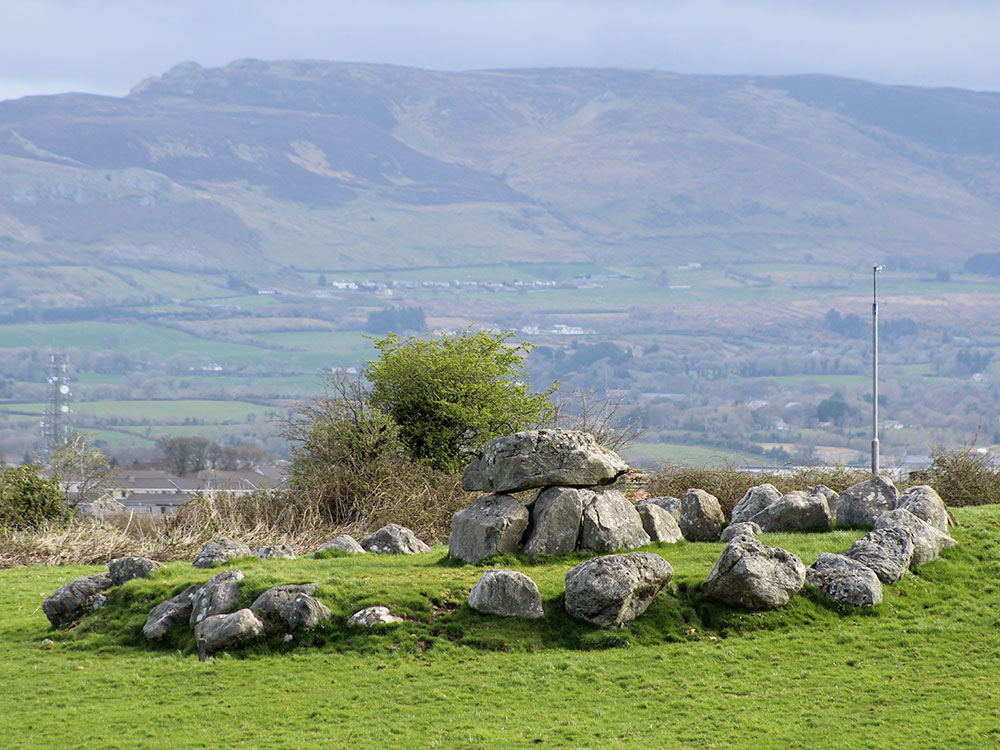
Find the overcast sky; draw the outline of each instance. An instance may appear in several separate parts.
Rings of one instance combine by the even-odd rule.
[[[1000,91],[1000,2],[993,0],[544,0],[135,0],[0,0],[0,99],[73,90],[123,96],[137,82],[189,59],[211,67],[242,58],[274,59],[303,58],[390,63],[443,70],[541,66],[604,66],[649,68],[688,73],[827,73],[883,82]]]

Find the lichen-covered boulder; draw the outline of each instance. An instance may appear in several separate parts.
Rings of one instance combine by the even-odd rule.
[[[368,552],[372,553],[407,554],[415,554],[429,551],[430,547],[422,541],[409,529],[397,524],[391,523],[364,537],[360,545]]]
[[[595,495],[584,507],[580,540],[580,549],[604,552],[622,549],[633,549],[650,543],[650,538],[644,529],[641,517],[633,504],[619,490],[607,490]]]
[[[102,593],[112,587],[114,582],[108,573],[99,573],[78,578],[62,586],[43,601],[42,610],[53,627],[63,627],[100,608],[106,602],[106,595]]]
[[[718,539],[725,521],[725,516],[718,500],[708,492],[698,489],[689,489],[682,498],[681,513],[679,524],[680,529],[685,539],[691,541],[713,541]]]
[[[935,560],[942,550],[955,546],[957,542],[948,535],[906,509],[900,508],[883,513],[876,522],[875,529],[892,528],[902,528],[910,532],[914,547],[910,564],[919,566]]]
[[[605,627],[621,626],[635,619],[644,612],[655,597],[669,582],[673,575],[673,569],[665,559],[653,553],[643,552],[632,552],[592,558],[567,571],[565,578],[565,609],[570,616]]]
[[[872,606],[882,602],[882,585],[878,577],[872,569],[862,563],[839,554],[821,553],[814,564],[806,569],[806,582],[815,587],[825,596],[833,602],[855,606]]]
[[[526,507],[514,498],[505,494],[492,494],[478,498],[468,507],[455,513],[452,519],[449,541],[449,556],[472,564],[491,555],[516,552],[520,549],[521,541],[529,522],[529,513]]]
[[[470,607],[479,612],[507,617],[515,617],[531,619],[543,617],[542,600],[537,586],[533,580],[525,574],[515,570],[492,569],[485,572],[470,592],[468,602]]]
[[[720,541],[728,542],[737,537],[743,535],[755,537],[763,532],[761,528],[757,523],[744,521],[731,524],[724,529],[720,535]]]
[[[663,543],[675,543],[683,538],[678,522],[670,512],[659,505],[646,502],[634,506],[641,517],[643,528],[652,541]]]
[[[906,572],[912,560],[914,546],[912,533],[908,529],[892,527],[873,530],[855,542],[844,555],[861,563],[872,569],[883,584],[891,584],[900,580]]]
[[[252,554],[257,557],[264,560],[273,559],[295,559],[296,555],[290,546],[286,544],[271,546],[270,545],[262,547]]]
[[[366,551],[356,539],[350,535],[344,534],[335,537],[323,545],[316,551],[317,553],[324,552],[331,550],[336,550],[352,554],[364,554]]]
[[[195,627],[195,634],[200,653],[210,653],[231,646],[247,642],[261,637],[264,632],[264,625],[250,609],[241,609],[236,612],[209,616],[199,622]]]
[[[113,559],[108,566],[113,585],[117,586],[137,578],[148,578],[152,571],[160,567],[161,563],[142,557],[123,557]]]
[[[754,537],[740,536],[730,541],[718,559],[708,577],[701,585],[701,590],[706,597],[731,606],[755,610],[770,609],[784,606],[803,586],[805,579],[805,567],[797,556],[783,549],[775,547],[766,547]]]
[[[730,520],[731,524],[735,524],[752,520],[754,516],[760,513],[773,503],[779,500],[782,496],[781,492],[770,483],[766,483],[749,488],[743,496],[734,507]]]
[[[163,637],[174,624],[184,622],[189,622],[193,606],[194,598],[201,587],[196,584],[187,588],[179,594],[162,602],[151,610],[142,631],[145,637],[152,640],[157,640]]]
[[[898,506],[899,491],[887,476],[879,476],[856,484],[841,492],[838,500],[836,521],[838,528],[873,527],[880,514]]]
[[[587,487],[611,483],[628,470],[628,465],[615,453],[600,446],[591,434],[581,431],[553,429],[549,430],[529,430],[498,438],[486,444],[478,458],[471,462],[463,474],[462,485],[464,490],[503,493],[553,486]]]
[[[752,521],[758,524],[764,533],[811,531],[824,531],[830,529],[832,521],[825,496],[818,494],[810,495],[802,491],[792,491],[770,504],[759,513],[752,517]]]
[[[947,534],[949,517],[947,507],[938,493],[928,485],[920,485],[906,489],[900,496],[896,507],[906,510],[929,524],[938,530]]]
[[[231,559],[247,557],[252,554],[250,549],[246,544],[223,537],[219,537],[206,543],[193,562],[193,566],[199,568],[207,568],[226,563]]]
[[[659,496],[657,497],[652,497],[644,501],[646,503],[659,506],[671,514],[675,520],[679,522],[682,502],[680,498],[669,496]]]
[[[287,584],[273,587],[262,593],[253,603],[250,608],[264,624],[266,629],[293,632],[300,628],[315,627],[319,622],[331,619],[331,611],[314,597],[316,584],[309,584]]]
[[[349,627],[364,627],[371,628],[380,625],[403,622],[403,618],[393,615],[388,607],[379,605],[365,608],[355,613],[347,620],[346,625]]]
[[[238,600],[239,594],[239,584],[245,577],[241,570],[229,570],[215,575],[199,588],[193,597],[192,608],[189,621],[193,628],[200,622],[208,617],[232,612]]]
[[[826,498],[828,507],[832,518],[836,519],[839,500],[839,493],[824,485],[821,484],[808,487],[808,494],[813,495],[818,494],[822,495]]]
[[[563,487],[549,487],[540,491],[531,505],[529,530],[525,538],[523,550],[527,556],[564,554],[576,550],[579,542],[584,508],[596,495],[593,490]]]

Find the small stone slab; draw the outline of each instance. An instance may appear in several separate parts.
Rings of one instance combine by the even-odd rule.
[[[844,555],[861,563],[872,569],[883,584],[891,584],[900,580],[906,572],[912,560],[914,546],[912,534],[908,529],[894,528],[880,528],[870,532],[864,537],[856,541]]]
[[[199,568],[208,568],[223,564],[232,559],[251,556],[251,550],[246,544],[223,537],[219,537],[206,543],[193,562],[193,566]]]
[[[113,559],[108,566],[113,585],[117,586],[137,578],[148,578],[155,569],[161,567],[160,563],[144,557],[123,557]]]
[[[245,577],[241,570],[228,570],[214,576],[198,589],[193,598],[192,607],[189,621],[192,628],[208,617],[220,614],[230,613],[235,606],[239,596],[239,584]]]
[[[174,624],[181,622],[189,622],[195,596],[201,587],[197,585],[192,585],[179,594],[162,602],[151,610],[142,631],[145,637],[152,640],[160,640]]]
[[[696,489],[689,489],[682,498],[681,513],[679,525],[684,538],[690,541],[714,541],[718,539],[725,521],[725,517],[720,504],[714,496],[704,490]]]
[[[449,541],[449,556],[468,563],[474,563],[491,555],[515,552],[520,549],[522,537],[529,524],[529,513],[526,507],[514,498],[504,494],[493,494],[478,498],[468,507],[455,513],[452,519]]]
[[[641,517],[643,528],[652,541],[662,543],[675,543],[684,538],[677,521],[672,514],[659,505],[645,502],[634,506]]]
[[[543,616],[542,600],[537,585],[530,577],[520,571],[497,569],[492,569],[485,572],[470,592],[468,603],[471,608],[482,613],[508,617],[535,619]]]
[[[580,545],[581,549],[603,552],[624,549],[633,549],[650,543],[650,538],[643,528],[642,519],[634,505],[619,490],[607,490],[594,496],[585,507],[583,512]]]
[[[565,609],[570,616],[605,627],[618,627],[634,620],[646,610],[655,597],[669,582],[673,575],[673,569],[663,557],[650,552],[631,552],[592,558],[567,571],[565,578]]]
[[[352,554],[364,554],[366,551],[356,539],[349,535],[343,534],[335,537],[320,547],[316,552],[324,552],[330,550],[337,550]]]
[[[285,544],[274,546],[263,546],[252,554],[257,557],[264,560],[273,559],[295,559],[296,555],[290,546]]]
[[[403,618],[393,615],[387,606],[377,605],[360,610],[352,615],[347,621],[346,625],[349,627],[364,627],[371,628],[380,625],[390,624],[404,621]]]
[[[361,546],[368,552],[379,554],[383,553],[396,554],[415,554],[429,551],[430,547],[422,541],[408,528],[392,523],[381,528],[365,537],[361,542]]]
[[[882,602],[882,585],[878,577],[872,569],[857,561],[839,554],[821,553],[814,564],[806,569],[806,582],[810,585],[815,586],[822,594],[835,603],[856,606],[872,606]]]
[[[99,573],[78,578],[57,589],[53,594],[45,599],[42,605],[42,610],[53,627],[63,627],[100,608],[106,602],[106,595],[102,593],[112,587],[114,582],[108,573]]]
[[[250,609],[242,609],[232,613],[212,615],[199,622],[195,627],[195,634],[201,654],[210,653],[227,647],[244,643],[261,637],[264,632],[264,625],[254,614]]]
[[[540,491],[531,505],[529,530],[524,543],[524,552],[529,558],[541,554],[551,555],[568,553],[576,550],[579,542],[584,507],[596,496],[593,490],[563,487],[550,487]]]

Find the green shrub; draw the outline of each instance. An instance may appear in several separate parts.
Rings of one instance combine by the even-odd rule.
[[[63,496],[58,479],[54,478],[50,479],[40,475],[38,466],[33,465],[24,465],[0,470],[0,526],[15,529],[36,527],[49,521],[67,519],[69,512],[63,501]]]
[[[974,442],[959,449],[947,450],[940,445],[931,451],[932,465],[925,471],[911,474],[908,484],[927,484],[932,485],[948,506],[970,506],[1000,503],[1000,474],[992,456],[974,449]]]

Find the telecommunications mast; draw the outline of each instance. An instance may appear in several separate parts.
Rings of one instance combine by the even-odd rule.
[[[71,413],[70,403],[72,398],[68,375],[68,359],[66,355],[51,353],[50,358],[50,370],[48,378],[48,396],[42,425],[42,433],[46,447],[50,451],[69,442],[72,436]]]

